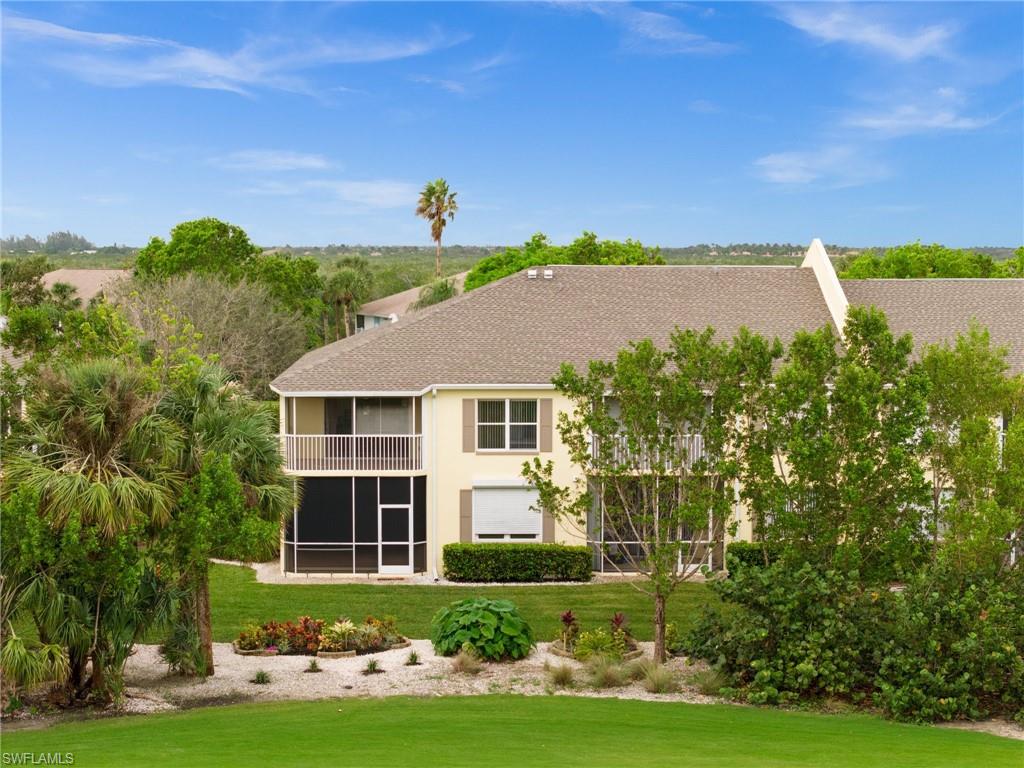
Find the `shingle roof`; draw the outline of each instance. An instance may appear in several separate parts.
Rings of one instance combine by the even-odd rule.
[[[992,344],[1009,347],[1008,362],[1013,373],[1024,373],[1024,279],[867,279],[840,281],[851,304],[877,307],[886,313],[890,326],[895,333],[911,333],[918,350],[922,345],[955,339],[957,334],[967,330],[972,319],[989,330]]]
[[[130,275],[130,270],[106,269],[82,269],[60,268],[42,275],[42,283],[47,289],[51,289],[58,282],[69,284],[76,288],[76,296],[80,298],[84,305],[103,290],[114,282]]]
[[[415,310],[410,306],[418,300],[422,285],[413,288],[368,302],[360,306],[357,311],[358,315],[376,316],[386,318],[394,314],[400,317]],[[468,272],[463,272],[451,276],[455,283],[455,287],[461,292]]]
[[[788,341],[797,330],[818,328],[831,320],[812,270],[792,267],[634,266],[553,266],[554,278],[528,279],[524,271],[384,326],[363,332],[306,354],[273,381],[274,388],[283,392],[421,391],[435,384],[549,384],[562,361],[584,366],[591,358],[611,359],[627,342],[647,338],[664,345],[673,329],[715,327],[720,338],[730,338],[741,326]]]

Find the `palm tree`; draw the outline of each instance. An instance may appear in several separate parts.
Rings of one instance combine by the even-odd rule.
[[[155,530],[170,520],[182,478],[176,467],[181,452],[180,431],[155,410],[157,398],[152,380],[145,372],[106,358],[42,371],[29,401],[25,430],[6,457],[4,485],[5,521],[5,550],[2,579],[14,589],[18,605],[34,615],[42,642],[68,648],[68,663],[65,668],[52,653],[48,662],[33,670],[24,666],[23,648],[5,645],[3,665],[20,669],[28,680],[49,670],[66,670],[68,689],[75,698],[93,693],[107,700],[119,687],[117,683],[135,641],[164,613],[167,602],[143,554]],[[6,546],[38,536],[52,545],[20,554]],[[27,536],[17,533],[20,523],[28,524]],[[88,681],[82,681],[89,662],[93,671]],[[19,503],[31,505],[19,516],[16,511]]]
[[[159,404],[158,411],[177,424],[185,436],[186,451],[182,451],[180,469],[195,485],[210,456],[227,457],[242,498],[241,517],[206,519],[207,528],[200,533],[192,529],[190,519],[174,520],[168,530],[186,596],[181,605],[180,617],[186,625],[198,631],[200,663],[193,667],[207,676],[214,673],[209,587],[209,558],[261,560],[273,555],[276,550],[282,518],[292,507],[292,485],[283,473],[274,414],[232,381],[225,369],[206,363],[172,385]],[[178,513],[183,517],[191,511],[179,507]]]
[[[328,278],[325,283],[324,302],[333,307],[334,311],[335,339],[338,340],[351,334],[352,330],[350,315],[369,295],[371,286],[367,272],[342,260],[337,268]],[[341,332],[343,320],[344,333]]]
[[[444,228],[448,221],[452,221],[458,209],[455,192],[450,192],[447,182],[442,177],[426,184],[421,193],[416,209],[416,215],[428,220],[431,224],[431,236],[436,245],[435,268],[435,277],[439,279],[442,275],[441,266],[441,241]]]

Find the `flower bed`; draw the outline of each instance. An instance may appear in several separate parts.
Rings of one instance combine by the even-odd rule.
[[[628,627],[628,621],[623,613],[617,611],[609,621],[610,629],[598,628],[582,632],[575,616],[570,609],[561,615],[562,629],[559,635],[549,646],[549,651],[555,655],[582,661],[595,656],[601,656],[618,661],[632,660],[641,657],[643,653]]]
[[[410,641],[399,633],[393,617],[377,618],[369,615],[361,624],[356,624],[344,616],[329,624],[321,620],[304,616],[295,621],[280,622],[270,621],[263,624],[249,622],[231,646],[238,655],[258,656],[283,655],[313,655],[323,658],[340,658],[406,647],[410,646]]]

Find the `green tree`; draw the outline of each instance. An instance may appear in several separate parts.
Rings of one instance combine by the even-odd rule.
[[[181,478],[175,467],[181,446],[178,429],[154,411],[157,401],[153,378],[144,371],[108,359],[70,364],[42,372],[29,403],[26,433],[6,456],[4,501],[20,494],[20,502],[3,506],[4,582],[19,585],[17,602],[34,616],[42,643],[66,646],[69,653],[68,692],[74,698],[92,695],[106,701],[118,694],[124,664],[134,644],[168,607],[167,593],[157,586],[158,577],[147,554],[154,531],[169,520]],[[91,665],[91,678],[83,680],[87,663]]]
[[[666,352],[647,339],[620,351],[614,362],[592,361],[584,374],[565,364],[552,382],[572,402],[572,411],[559,413],[558,431],[581,478],[572,486],[560,486],[554,480],[554,462],[525,462],[522,474],[538,489],[541,509],[608,544],[600,554],[615,563],[622,557],[622,570],[643,574],[645,580],[631,583],[654,599],[655,659],[666,660],[666,600],[680,584],[697,573],[724,541],[733,504],[733,427],[740,394],[736,353],[729,344],[715,342],[713,329],[702,332],[676,331]]]
[[[221,275],[232,280],[241,279],[262,250],[252,243],[242,228],[213,218],[203,218],[180,223],[172,229],[170,240],[166,242],[158,237],[152,238],[148,244],[139,251],[135,265],[135,275],[142,277],[164,278],[188,272],[203,274]]]
[[[338,261],[338,267],[327,277],[323,297],[324,303],[332,308],[335,340],[349,336],[354,330],[354,313],[360,304],[365,301],[371,290],[371,279],[368,271],[349,261],[343,259]],[[325,338],[327,333],[325,315]]]
[[[990,256],[972,251],[948,248],[939,244],[924,245],[920,241],[891,248],[880,257],[872,253],[864,254],[852,260],[840,276],[849,279],[880,278],[959,278],[999,276]]]
[[[178,427],[185,439],[178,470],[189,480],[162,537],[182,592],[176,635],[197,640],[193,654],[176,649],[181,671],[214,675],[209,585],[209,558],[262,561],[275,553],[283,515],[292,508],[292,485],[283,473],[274,414],[234,385],[219,366],[203,363],[183,366],[171,378],[169,387],[158,406],[158,412]],[[164,646],[175,646],[174,637]]]
[[[894,338],[881,311],[851,306],[842,343],[830,326],[811,332],[797,333],[769,388],[750,398],[750,411],[742,421],[740,465],[741,494],[751,514],[758,537],[781,548],[795,566],[807,562],[860,570],[864,578],[883,578],[904,573],[915,564],[922,535],[921,510],[927,505],[928,489],[921,463],[927,444],[927,377],[909,362],[913,344],[909,336]]]
[[[413,304],[413,308],[420,309],[443,302],[455,297],[459,293],[453,278],[436,280],[424,286],[420,291],[418,298]]]
[[[543,234],[537,233],[520,248],[507,248],[504,252],[486,257],[475,264],[466,279],[464,289],[469,291],[527,268],[555,264],[577,264],[644,265],[665,263],[658,249],[650,249],[633,240],[619,241],[605,240],[601,242],[593,232],[586,232],[567,246],[553,246]]]
[[[431,237],[436,244],[435,265],[435,278],[439,280],[442,276],[441,261],[441,242],[444,229],[447,223],[454,220],[455,214],[458,210],[456,199],[457,193],[450,191],[448,184],[443,178],[439,178],[426,184],[420,194],[416,209],[416,215],[429,221],[431,226]]]
[[[43,302],[47,293],[41,278],[53,268],[45,256],[33,256],[0,261],[0,311],[8,312],[15,307],[23,308],[37,305]]]

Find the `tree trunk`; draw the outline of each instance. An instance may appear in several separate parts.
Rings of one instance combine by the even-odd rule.
[[[334,320],[336,340],[340,340],[341,336],[340,331],[340,310],[343,302],[335,302],[334,315]]]
[[[99,698],[103,701],[109,701],[108,693],[105,689],[106,685],[103,663],[98,652],[94,650],[91,655],[92,670],[90,678],[87,683],[91,693]]]
[[[195,603],[196,622],[198,630],[200,649],[204,667],[200,673],[205,676],[213,676],[215,671],[212,642],[212,625],[210,601],[209,580],[209,572],[204,572],[198,579],[196,586]]]
[[[347,302],[343,304],[343,314],[345,333],[346,339],[350,334],[350,324],[349,305]]]
[[[654,621],[655,637],[654,657],[657,663],[664,663],[667,658],[665,643],[666,635],[666,598],[659,588],[655,595],[655,606]]]
[[[441,264],[441,242],[439,237],[436,243],[435,268],[435,275],[436,279],[440,279],[442,275]]]

